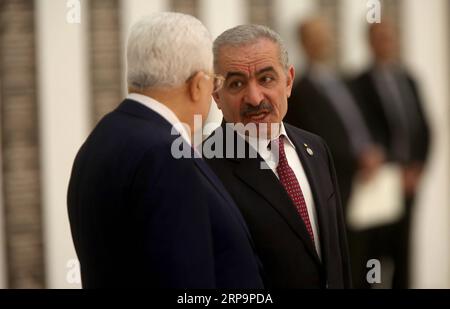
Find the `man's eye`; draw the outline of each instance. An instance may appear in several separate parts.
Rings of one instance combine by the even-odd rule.
[[[273,80],[274,82],[274,78],[271,76],[263,76],[260,80],[261,83],[263,84],[267,84],[272,82]]]
[[[238,89],[242,87],[243,86],[243,82],[241,81],[233,81],[229,83],[228,87],[231,89]]]

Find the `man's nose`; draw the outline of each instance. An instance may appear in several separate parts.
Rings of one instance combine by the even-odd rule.
[[[249,83],[244,96],[245,103],[249,104],[253,106],[257,106],[263,101],[264,97],[263,93],[257,83],[253,81],[249,82]]]

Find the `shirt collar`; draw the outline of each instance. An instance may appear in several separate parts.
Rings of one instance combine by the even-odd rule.
[[[278,140],[280,136],[284,136],[286,142],[290,145],[295,149],[295,146],[289,137],[286,132],[285,127],[283,122],[281,122],[279,132],[271,139],[263,138],[259,139],[258,137],[250,136],[242,134],[243,133],[238,130],[236,130],[237,134],[248,142],[253,148],[259,152],[261,150],[259,146],[260,145],[266,145],[266,150],[270,147],[270,142],[273,141]]]
[[[145,106],[158,114],[171,124],[180,134],[186,141],[191,146],[191,139],[189,134],[187,130],[184,125],[181,125],[181,122],[173,111],[165,105],[150,97],[141,94],[135,93],[130,93],[126,98],[135,101]]]

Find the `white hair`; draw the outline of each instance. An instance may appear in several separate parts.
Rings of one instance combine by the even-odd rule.
[[[283,40],[278,33],[266,26],[253,24],[248,24],[244,25],[240,25],[227,30],[217,37],[213,44],[214,60],[214,67],[218,72],[219,66],[220,49],[226,46],[239,47],[253,44],[262,39],[268,39],[277,45],[279,53],[279,60],[281,65],[287,70],[289,66],[289,61],[288,52]]]
[[[168,88],[181,85],[190,77],[199,71],[211,71],[213,66],[212,43],[211,35],[202,23],[192,16],[180,13],[165,12],[154,14],[143,18],[133,25],[128,38],[127,49],[127,86],[142,90],[151,87],[162,88]]]

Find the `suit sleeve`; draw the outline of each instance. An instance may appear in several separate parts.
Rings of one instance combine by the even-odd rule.
[[[158,287],[181,288],[215,288],[214,258],[211,229],[207,201],[204,195],[205,191],[202,185],[202,180],[191,159],[174,159],[166,148],[161,151],[155,151],[146,154],[139,164],[133,183],[131,195],[136,204],[135,217],[142,235],[143,248],[147,262],[152,272],[149,280],[157,282]]]
[[[322,139],[322,142],[326,150],[328,162],[329,170],[333,184],[334,190],[336,196],[336,200],[337,210],[336,208],[337,223],[339,235],[339,242],[340,250],[342,258],[342,270],[344,282],[344,288],[352,288],[352,281],[349,252],[348,249],[347,234],[347,230],[345,222],[342,204],[339,187],[334,165],[333,159],[329,149],[325,142]]]
[[[424,164],[428,156],[431,140],[430,128],[427,119],[426,114],[424,110],[424,106],[420,92],[417,84],[411,75],[407,75],[408,82],[410,83],[413,93],[416,99],[417,107],[416,105],[418,116],[418,123],[416,124],[418,127],[416,134],[416,144],[412,152],[413,160],[418,161],[423,164]]]

